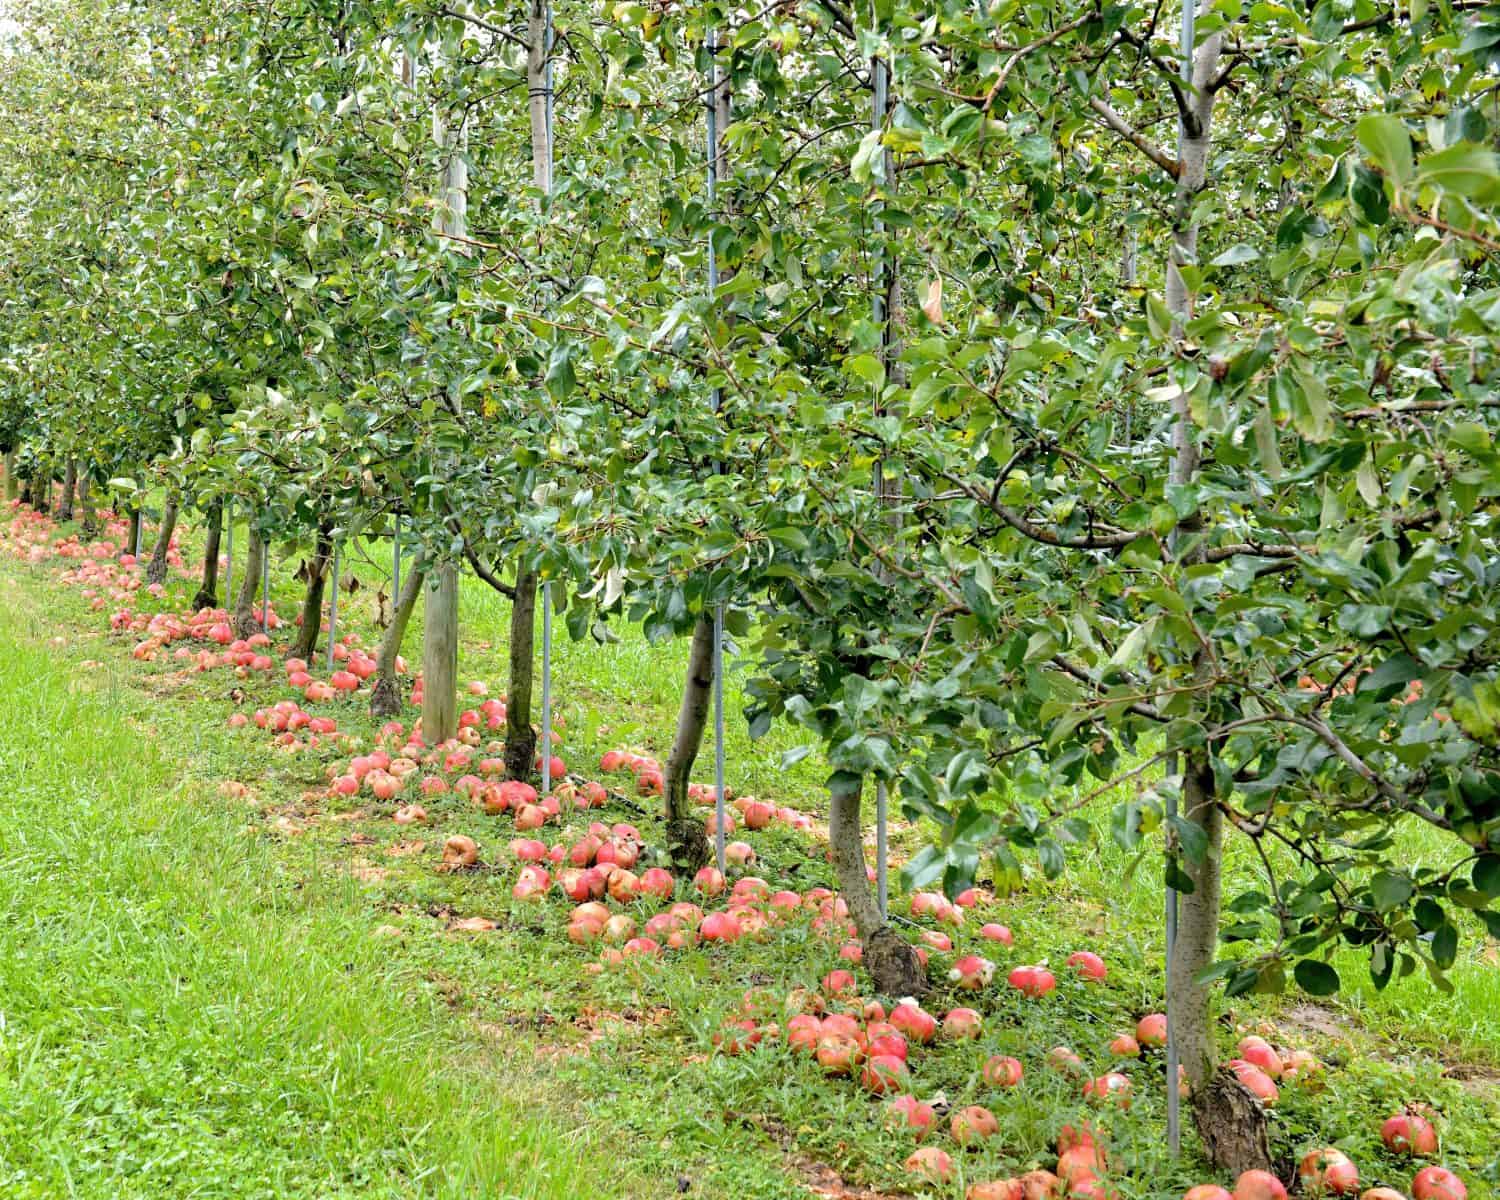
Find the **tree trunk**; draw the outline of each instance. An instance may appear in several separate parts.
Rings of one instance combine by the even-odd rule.
[[[50,462],[44,460],[39,463],[33,482],[32,505],[36,512],[45,514],[49,512],[51,507],[51,493],[52,475]]]
[[[308,575],[302,610],[302,622],[290,656],[311,660],[315,654],[321,627],[322,607],[332,554],[331,525],[325,524],[318,531],[311,563],[307,564]]]
[[[91,471],[87,468],[80,472],[78,480],[78,503],[82,513],[81,528],[83,535],[90,539],[97,537],[101,529],[94,503],[91,481]]]
[[[147,584],[159,584],[165,581],[167,573],[167,559],[178,516],[179,506],[179,493],[174,488],[168,492],[158,532],[157,540],[146,571]]]
[[[252,522],[250,527],[241,583],[235,607],[234,622],[236,636],[246,638],[263,631],[259,620],[256,602],[266,549],[258,530]]]
[[[674,741],[664,776],[664,806],[669,851],[675,866],[693,872],[707,862],[712,851],[703,825],[693,814],[687,794],[691,772],[701,748],[709,710],[715,670],[715,625],[712,613],[704,612],[695,624]],[[732,208],[717,197],[717,183],[725,178],[730,168],[726,150],[720,137],[731,121],[731,99],[730,76],[714,61],[712,65],[711,98],[715,135],[711,149],[711,196],[726,214]]]
[[[426,744],[433,747],[457,735],[457,704],[458,614],[459,579],[457,566],[446,564],[436,568],[436,586],[428,590],[424,610],[422,731]]]
[[[70,456],[66,461],[62,492],[58,513],[59,521],[71,521],[74,515],[75,499],[75,493],[78,477],[76,458]]]
[[[31,507],[33,503],[35,491],[34,483],[35,481],[33,476],[27,476],[22,482],[20,493],[20,499],[22,504]]]
[[[536,595],[538,582],[536,572],[518,566],[510,628],[509,677],[506,701],[507,721],[504,757],[508,777],[515,779],[526,779],[532,774],[536,753],[537,735],[531,724],[531,704],[533,685]]]
[[[695,872],[709,861],[710,847],[702,820],[695,816],[688,795],[691,772],[702,744],[714,680],[714,644],[715,622],[710,614],[699,616],[693,632],[687,675],[679,711],[676,733],[664,776],[664,811],[669,852],[674,866],[688,873]]]
[[[1183,817],[1201,830],[1209,848],[1200,864],[1181,859],[1182,871],[1193,881],[1194,891],[1180,895],[1178,927],[1172,957],[1168,967],[1168,988],[1175,1002],[1174,1022],[1180,1058],[1188,1083],[1195,1090],[1206,1085],[1215,1067],[1215,1046],[1209,1010],[1210,986],[1197,981],[1197,975],[1213,962],[1217,947],[1220,908],[1223,817],[1214,797],[1215,782],[1206,754],[1197,751],[1187,756],[1182,788]]]
[[[414,559],[410,566],[389,625],[383,635],[378,654],[375,681],[371,691],[370,708],[372,716],[390,718],[401,714],[403,697],[396,670],[396,660],[400,653],[406,630],[425,580],[425,573],[419,560]]]
[[[546,196],[551,192],[551,143],[547,117],[550,100],[546,68],[548,60],[547,31],[548,0],[530,0],[528,7],[527,47],[528,51],[527,66],[530,129],[534,186]]]
[[[830,782],[829,840],[838,889],[854,921],[863,947],[862,962],[870,973],[876,992],[889,996],[920,996],[931,989],[913,948],[883,919],[875,896],[871,893],[862,839],[862,776],[838,771]]]
[[[223,523],[223,502],[215,500],[209,508],[200,588],[194,598],[193,605],[194,611],[218,607],[217,588],[220,546]]]
[[[1201,864],[1183,860],[1182,868],[1193,883],[1193,891],[1179,895],[1177,932],[1168,967],[1168,992],[1172,1030],[1187,1083],[1193,1091],[1195,1122],[1212,1161],[1221,1169],[1240,1170],[1268,1166],[1264,1113],[1237,1084],[1231,1088],[1215,1078],[1216,1053],[1208,987],[1197,976],[1215,960],[1220,915],[1223,826],[1211,764],[1206,752],[1194,751],[1184,756],[1182,799],[1185,819],[1201,829],[1207,849]],[[1198,229],[1193,213],[1197,197],[1206,185],[1216,93],[1211,85],[1217,73],[1223,35],[1216,31],[1206,35],[1191,54],[1192,91],[1179,121],[1179,172],[1174,196],[1173,235],[1166,280],[1166,303],[1172,318],[1172,338],[1180,342],[1191,315],[1190,294],[1179,268],[1197,262]],[[1180,389],[1173,398],[1173,459],[1169,479],[1178,486],[1193,483],[1201,459],[1188,394]],[[1201,514],[1194,512],[1182,520],[1180,528],[1190,531],[1201,526]],[[1194,669],[1201,676],[1207,666],[1200,653]]]
[[[1250,1170],[1273,1170],[1265,1113],[1259,1101],[1227,1066],[1213,1075],[1205,1086],[1195,1091],[1193,1097],[1194,1118],[1208,1157],[1220,1170],[1235,1176]]]
[[[4,471],[4,499],[8,502],[17,499],[19,492],[19,482],[16,475],[17,454],[15,450],[9,450],[4,453],[3,467]]]

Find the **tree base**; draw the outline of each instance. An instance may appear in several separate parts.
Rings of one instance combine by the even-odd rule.
[[[235,617],[235,635],[241,639],[247,639],[255,635],[266,631],[256,616],[247,616],[240,614]]]
[[[528,727],[523,731],[508,729],[503,755],[507,777],[513,780],[526,781],[533,775],[536,756],[537,736],[534,730]]]
[[[1217,1169],[1236,1176],[1248,1170],[1271,1170],[1273,1165],[1268,1141],[1266,1115],[1259,1102],[1227,1067],[1221,1067],[1203,1087],[1195,1090],[1192,1101],[1195,1123],[1209,1159]]]
[[[693,875],[712,860],[713,849],[701,822],[690,818],[673,823],[669,821],[666,832],[670,859],[674,868],[685,875]]]
[[[882,926],[865,942],[862,961],[871,976],[877,994],[898,997],[910,996],[919,997],[932,990],[913,947],[888,926]]]
[[[388,719],[398,716],[402,709],[404,698],[400,683],[396,678],[388,676],[377,676],[371,692],[369,705],[371,716]]]
[[[213,592],[201,589],[195,595],[192,602],[192,610],[196,612],[206,609],[213,609],[217,607],[217,595]]]

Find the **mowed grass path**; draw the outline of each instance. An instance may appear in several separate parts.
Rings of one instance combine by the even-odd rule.
[[[335,890],[312,898],[227,806],[179,779],[171,740],[144,738],[131,710],[145,703],[138,691],[120,685],[109,661],[80,672],[76,653],[52,653],[45,614],[27,608],[17,589],[0,589],[0,707],[12,716],[0,728],[0,1195],[9,1200],[69,1197],[571,1197],[602,1192],[583,1176],[584,1146],[527,1102],[524,1078],[508,1073],[458,1017],[419,999],[369,935],[368,913]]]

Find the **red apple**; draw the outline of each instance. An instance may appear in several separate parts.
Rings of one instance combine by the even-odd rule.
[[[918,1140],[925,1135],[935,1122],[936,1114],[932,1107],[911,1095],[902,1095],[893,1100],[886,1108],[886,1124],[891,1127],[914,1130]]]
[[[1460,1178],[1451,1171],[1440,1166],[1427,1166],[1417,1172],[1412,1184],[1412,1192],[1415,1200],[1467,1200],[1467,1188]]]
[[[1008,977],[1009,984],[1026,996],[1034,998],[1044,996],[1055,990],[1056,983],[1053,974],[1045,968],[1037,966],[1021,966],[1012,970]]]
[[[1128,1077],[1117,1072],[1112,1072],[1087,1081],[1083,1089],[1084,1097],[1100,1103],[1111,1102],[1123,1109],[1130,1108],[1132,1085]]]
[[[984,1063],[981,1074],[984,1081],[994,1086],[1013,1089],[1021,1083],[1024,1073],[1022,1064],[1018,1059],[1008,1056],[992,1056]]]
[[[1097,982],[1104,982],[1107,976],[1107,968],[1101,956],[1089,951],[1076,951],[1067,958],[1066,965],[1074,969],[1082,979]]]
[[[971,1105],[962,1108],[953,1113],[950,1122],[950,1128],[955,1142],[961,1146],[966,1146],[993,1137],[998,1131],[998,1122],[989,1110],[981,1106]]]
[[[1288,1194],[1286,1188],[1276,1176],[1267,1171],[1255,1169],[1243,1173],[1237,1178],[1233,1194],[1233,1200],[1287,1200]]]
[[[1310,1196],[1354,1194],[1358,1189],[1358,1174],[1354,1165],[1343,1152],[1335,1148],[1328,1147],[1314,1150],[1303,1156],[1298,1165],[1298,1177],[1304,1192]]]
[[[905,1160],[905,1168],[909,1173],[920,1176],[934,1183],[945,1183],[951,1178],[953,1169],[951,1157],[944,1151],[935,1147],[924,1147],[916,1151]]]
[[[993,963],[977,955],[965,955],[957,960],[949,973],[949,979],[963,990],[979,991],[992,980],[995,968]]]
[[[908,1000],[898,1004],[891,1012],[888,1022],[910,1040],[922,1044],[931,1042],[936,1033],[937,1021],[932,1015],[926,1012],[914,1001]]]
[[[1438,1139],[1433,1126],[1423,1117],[1413,1114],[1402,1113],[1388,1118],[1381,1127],[1380,1135],[1387,1148],[1393,1153],[1402,1154],[1418,1157],[1430,1157],[1438,1152]]]
[[[1157,1048],[1165,1046],[1167,1021],[1164,1013],[1150,1013],[1138,1020],[1135,1036],[1140,1046]]]
[[[977,1040],[982,1033],[982,1017],[975,1009],[961,1007],[953,1009],[945,1016],[942,1026],[942,1033],[945,1038],[956,1040]]]

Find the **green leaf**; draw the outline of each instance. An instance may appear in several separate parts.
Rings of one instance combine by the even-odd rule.
[[[1334,994],[1339,990],[1341,981],[1337,972],[1332,966],[1322,961],[1311,959],[1301,959],[1294,969],[1294,977],[1299,987],[1310,995],[1317,996],[1326,996]]]
[[[1414,169],[1410,135],[1403,121],[1392,114],[1372,114],[1361,119],[1356,126],[1356,136],[1361,146],[1381,170],[1398,188],[1403,187],[1413,179]]]
[[[1500,160],[1490,149],[1470,143],[1462,142],[1422,158],[1416,177],[1417,184],[1484,202],[1491,202],[1500,190]]]
[[[1475,890],[1489,897],[1500,897],[1500,854],[1486,854],[1477,859],[1473,867],[1471,878]]]
[[[1411,881],[1406,876],[1383,870],[1376,873],[1371,880],[1371,891],[1377,910],[1383,912],[1392,910],[1405,904],[1410,900],[1414,890]]]
[[[1241,242],[1233,245],[1212,259],[1209,265],[1215,267],[1236,266],[1256,261],[1261,257],[1259,249],[1246,243]]]
[[[1170,334],[1173,323],[1171,313],[1162,299],[1153,293],[1148,293],[1145,298],[1148,327],[1152,337],[1159,341],[1165,340]]]
[[[1431,945],[1433,958],[1438,967],[1444,970],[1451,968],[1456,960],[1459,936],[1457,927],[1450,922],[1443,925],[1434,932]]]

